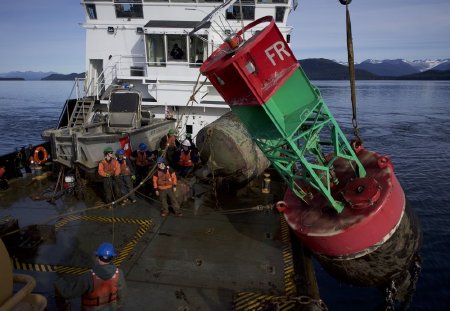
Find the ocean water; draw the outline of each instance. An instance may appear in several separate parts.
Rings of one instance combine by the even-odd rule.
[[[0,81],[0,133],[2,133],[2,144],[0,144],[0,155],[12,152],[17,148],[31,144],[35,145],[43,142],[41,135],[42,131],[49,128],[56,127],[63,107],[66,99],[70,96],[74,81]]]
[[[450,150],[450,82],[440,81],[362,81],[357,83],[357,111],[358,122],[365,147],[389,156],[393,162],[397,176],[403,187],[406,194],[422,225],[423,239],[422,252],[422,271],[417,284],[417,288],[410,305],[410,310],[450,310],[450,261],[447,257],[450,249],[450,162],[447,154]],[[8,153],[21,146],[41,143],[40,133],[47,128],[56,126],[62,108],[72,89],[73,82],[29,81],[0,81],[0,129],[3,134],[0,154]],[[383,300],[383,295],[376,289],[351,287],[330,277],[320,266],[316,265],[316,272],[322,298],[331,310],[375,310]],[[331,111],[349,138],[352,136],[350,91],[348,81],[315,81]]]

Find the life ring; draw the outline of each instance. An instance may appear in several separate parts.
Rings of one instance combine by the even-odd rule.
[[[34,158],[35,163],[40,164],[45,163],[48,159],[48,153],[46,149],[42,146],[39,146],[35,148],[33,160]]]

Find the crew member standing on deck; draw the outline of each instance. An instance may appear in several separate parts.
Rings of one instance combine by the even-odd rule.
[[[170,167],[165,165],[165,159],[162,157],[158,157],[157,162],[157,169],[153,177],[153,185],[155,192],[156,196],[158,196],[160,200],[162,205],[161,212],[161,216],[163,217],[167,216],[169,212],[168,199],[169,198],[172,207],[176,216],[182,216],[182,214],[175,193],[176,192],[177,178],[175,173]]]
[[[134,170],[131,161],[125,157],[125,152],[122,148],[116,151],[117,160],[119,164],[121,172],[119,176],[119,179],[121,183],[121,188],[124,192],[123,195],[128,195],[128,199],[133,203],[137,202],[136,201],[136,197],[133,190],[133,184],[132,180],[135,180]]]
[[[178,175],[181,177],[186,177],[189,173],[193,171],[194,167],[194,166],[198,161],[198,156],[195,151],[191,149],[191,143],[187,139],[182,142],[182,149],[180,152],[178,166]]]
[[[105,198],[105,202],[108,204],[121,197],[121,193],[119,185],[120,166],[117,160],[113,157],[114,153],[113,149],[110,147],[104,148],[104,159],[99,162],[98,169],[98,173],[103,179],[103,185]]]
[[[139,145],[139,150],[135,150],[132,152],[131,159],[134,163],[136,171],[136,181],[138,184],[147,177],[150,168],[151,162],[154,157],[153,152],[149,151],[147,146],[144,142]]]
[[[180,143],[177,139],[176,131],[174,129],[170,129],[166,135],[161,138],[160,143],[160,155],[164,155],[167,160],[169,165],[173,168],[175,168],[178,162],[178,151],[180,147]]]
[[[66,299],[76,298],[81,296],[81,304],[82,310],[117,310],[120,306],[124,304],[127,289],[123,271],[115,266],[111,261],[117,255],[112,243],[101,243],[95,253],[96,258],[95,263],[91,270],[73,280],[58,278],[55,283],[55,297],[57,310],[68,310],[69,305]]]
[[[191,150],[196,151],[197,151],[197,149],[196,144],[193,142],[192,135],[193,134],[187,133],[186,132],[185,139],[189,141],[191,146],[190,147]]]

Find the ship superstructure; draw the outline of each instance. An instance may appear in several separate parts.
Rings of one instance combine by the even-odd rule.
[[[82,0],[87,20],[82,25],[86,30],[86,79],[84,86],[86,95],[106,103],[111,91],[116,85],[131,85],[142,93],[143,104],[158,118],[165,117],[178,119],[178,134],[189,133],[195,135],[202,128],[230,110],[213,86],[207,81],[203,84],[204,78],[199,79],[199,67],[216,48],[229,36],[249,23],[263,16],[272,15],[285,39],[289,43],[292,28],[287,26],[287,19],[290,12],[296,8],[296,0],[231,0],[225,1],[211,0]],[[200,27],[194,36],[188,34],[196,27]],[[207,22],[200,23],[207,15],[211,15]],[[175,47],[182,52],[177,54],[171,52]]]

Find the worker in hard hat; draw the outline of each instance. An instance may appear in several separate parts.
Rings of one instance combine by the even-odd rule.
[[[124,149],[120,149],[116,151],[117,160],[119,164],[121,172],[120,171],[119,179],[121,183],[121,188],[123,196],[127,196],[127,200],[132,203],[136,203],[136,198],[135,194],[133,190],[133,180],[136,180],[134,169],[130,159],[126,158]]]
[[[177,165],[178,161],[178,151],[180,147],[180,143],[177,138],[177,134],[175,130],[174,129],[170,129],[166,135],[161,138],[160,143],[160,155],[163,155],[166,159],[168,163],[174,170]]]
[[[139,143],[139,150],[134,150],[131,155],[131,159],[134,164],[135,168],[136,178],[135,183],[139,183],[146,178],[149,172],[151,165],[154,161],[155,156],[148,148],[148,146],[144,143]]]
[[[81,296],[81,310],[117,310],[124,302],[127,290],[123,271],[114,265],[112,261],[117,254],[112,244],[107,242],[100,244],[95,252],[95,263],[92,269],[77,278],[73,279],[58,278],[55,283],[55,297],[57,310],[67,310],[67,300]]]
[[[176,129],[169,129],[168,133],[161,138],[159,146],[162,151],[166,149],[168,147],[174,147],[178,148],[180,145],[179,141],[177,139],[177,134],[175,130]]]
[[[191,133],[186,133],[185,138],[185,139],[189,141],[191,145],[190,148],[191,150],[195,150],[195,151],[197,150],[196,145],[193,140],[192,135]]]
[[[185,177],[190,173],[191,173],[194,167],[194,166],[198,161],[198,157],[197,153],[193,150],[191,148],[191,144],[189,140],[185,139],[182,143],[182,148],[180,152],[177,172],[180,177]]]
[[[155,192],[156,196],[158,196],[160,200],[162,205],[161,212],[161,216],[163,217],[167,216],[169,212],[168,199],[169,198],[172,207],[176,216],[182,216],[181,210],[175,194],[176,190],[177,182],[177,178],[175,172],[169,166],[165,164],[165,159],[162,157],[158,157],[157,162],[157,169],[153,176],[153,185]]]
[[[104,159],[99,162],[98,167],[98,174],[103,178],[104,198],[106,203],[108,204],[122,197],[120,189],[120,183],[119,179],[120,171],[120,166],[118,162],[114,157],[114,150],[110,147],[104,148]],[[121,204],[125,204],[122,201]]]

